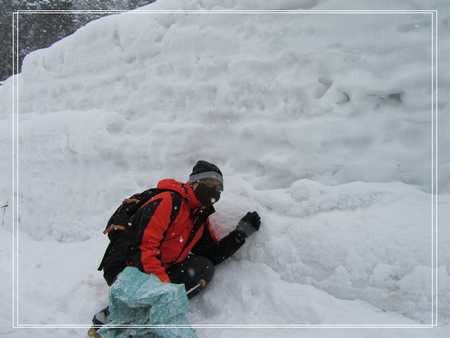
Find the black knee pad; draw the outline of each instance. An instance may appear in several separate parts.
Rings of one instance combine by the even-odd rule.
[[[208,284],[212,279],[214,275],[215,268],[213,262],[207,258],[200,256],[191,256],[189,260],[188,266],[192,268],[195,272],[196,276],[195,276],[198,280],[202,279]]]
[[[215,270],[215,267],[212,261],[206,258],[202,257],[201,257],[203,261],[203,275],[205,282],[206,280],[207,285],[213,278]]]
[[[185,261],[168,268],[167,272],[172,283],[179,284],[184,284],[186,289],[188,292],[188,298],[191,298],[207,286],[213,278],[215,269],[214,264],[212,261],[205,257],[194,255],[190,255]]]
[[[206,288],[212,279],[214,275],[214,266],[213,262],[208,259],[200,256],[190,257],[187,267],[187,271],[190,278],[189,287],[186,283],[185,285],[188,289],[188,297],[189,299],[199,293],[202,289]]]

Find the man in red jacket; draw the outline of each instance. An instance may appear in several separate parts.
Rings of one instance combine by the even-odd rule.
[[[213,204],[218,201],[223,190],[223,177],[219,168],[214,164],[204,161],[197,161],[187,183],[183,183],[172,179],[161,180],[155,189],[151,189],[127,199],[111,218],[105,231],[112,240],[98,269],[104,271],[105,279],[110,286],[126,265],[135,266],[144,272],[158,276],[162,282],[184,283],[190,297],[203,289],[213,276],[215,266],[230,256],[244,244],[246,238],[260,228],[260,216],[255,212],[248,212],[239,222],[236,229],[220,240],[215,237],[208,218],[215,210]],[[128,209],[136,210],[128,221]],[[132,228],[126,226],[127,222]],[[126,215],[123,219],[123,211]]]
[[[187,291],[192,290],[188,295],[192,297],[207,285],[212,279],[214,272],[214,266],[220,263],[233,254],[244,244],[246,238],[259,229],[260,225],[260,218],[256,212],[249,212],[240,221],[235,230],[219,240],[214,236],[208,217],[216,211],[212,205],[218,201],[223,190],[223,178],[222,173],[216,165],[205,161],[198,161],[194,167],[187,183],[182,183],[172,179],[164,179],[158,183],[157,188],[164,191],[151,198],[142,208],[142,215],[148,210],[148,217],[137,217],[137,226],[140,237],[138,254],[134,261],[139,269],[147,273],[152,273],[159,277],[161,281],[184,284]],[[173,210],[175,198],[180,198],[176,206],[180,210]]]
[[[239,222],[234,230],[220,240],[214,236],[208,217],[215,212],[213,205],[219,200],[224,187],[222,173],[216,165],[205,161],[197,161],[187,183],[182,183],[172,179],[161,180],[157,185],[158,193],[148,200],[143,206],[139,208],[133,221],[133,225],[136,229],[137,245],[133,245],[133,253],[129,259],[128,265],[135,266],[144,272],[158,276],[161,281],[180,284],[184,284],[189,298],[195,295],[207,286],[214,274],[214,266],[220,263],[232,255],[244,244],[247,237],[260,229],[260,216],[255,212],[248,212]],[[104,258],[99,269],[103,269],[106,282],[111,285],[122,268],[115,265],[114,255],[120,251],[120,244],[117,251],[112,250]],[[93,325],[102,325],[106,322],[109,312],[108,307],[96,313],[93,319]],[[131,198],[124,203],[135,203],[140,199],[138,194],[136,199]]]

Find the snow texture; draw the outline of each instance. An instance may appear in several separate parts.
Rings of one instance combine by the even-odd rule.
[[[96,267],[108,242],[101,232],[107,219],[124,197],[154,186],[160,178],[171,177],[185,181],[196,159],[215,162],[225,174],[225,189],[213,220],[220,237],[232,230],[246,211],[255,210],[262,216],[262,227],[231,260],[220,265],[208,289],[190,302],[189,321],[195,324],[364,324],[418,325],[431,323],[432,304],[431,85],[431,49],[432,23],[430,14],[179,14],[134,12],[102,17],[48,48],[26,56],[19,82],[19,233],[18,288],[19,322],[23,324],[85,324],[107,303],[108,289]],[[438,9],[439,13],[439,223],[439,329],[347,329],[257,330],[197,329],[198,337],[401,337],[450,337],[450,207],[449,99],[450,5],[449,1],[376,1],[298,0],[254,1],[169,0],[156,2],[142,9]],[[0,209],[0,274],[6,277],[0,289],[1,304],[11,304],[11,94],[13,77],[0,85],[0,171],[0,203],[7,206]],[[18,338],[31,336],[30,330],[10,330],[11,310],[9,306],[0,308],[0,334]],[[33,337],[84,337],[85,329],[32,330]]]

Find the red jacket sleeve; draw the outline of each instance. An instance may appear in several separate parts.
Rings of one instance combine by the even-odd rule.
[[[140,246],[141,256],[141,262],[144,272],[148,273],[152,273],[158,276],[161,281],[166,282],[170,282],[170,279],[165,270],[159,257],[160,253],[161,242],[170,222],[170,218],[172,207],[172,197],[169,191],[158,195],[153,199],[161,199],[161,201],[148,222],[145,229]]]

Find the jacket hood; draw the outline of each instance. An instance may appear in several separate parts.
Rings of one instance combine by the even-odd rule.
[[[201,204],[196,197],[194,192],[191,186],[187,183],[183,183],[173,179],[167,178],[169,179],[163,179],[158,182],[157,187],[159,189],[176,191],[184,198],[187,200],[188,204],[191,209],[195,209],[200,208]]]

